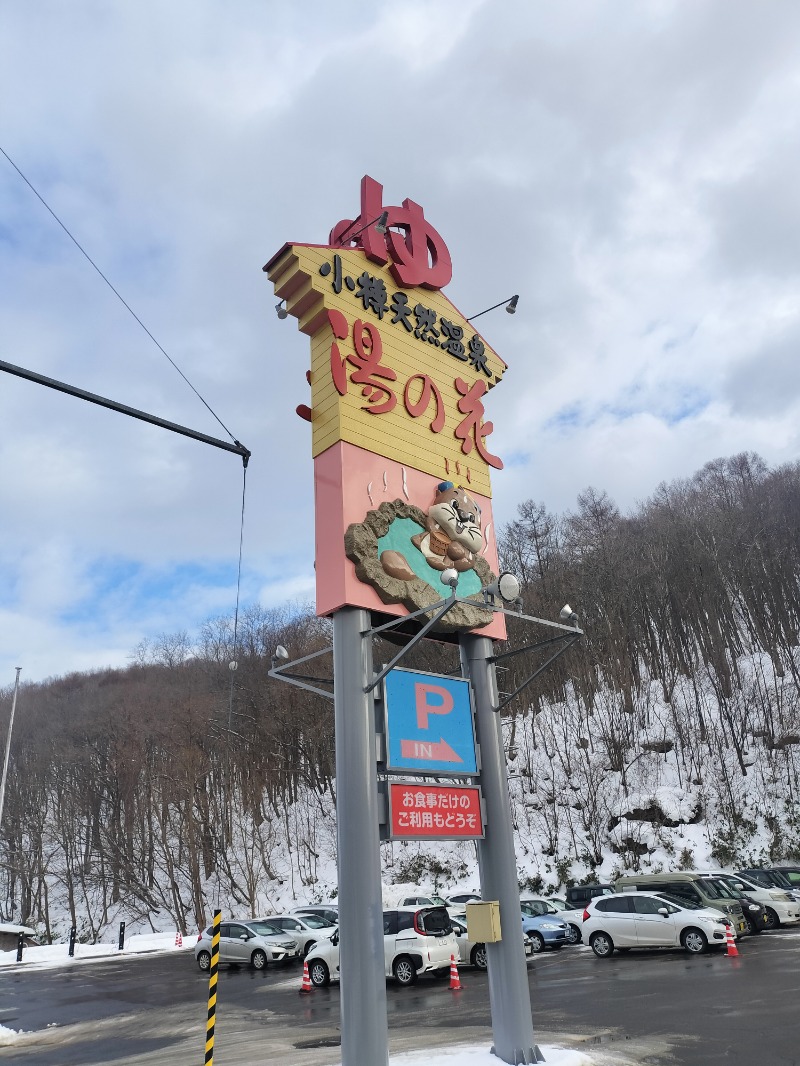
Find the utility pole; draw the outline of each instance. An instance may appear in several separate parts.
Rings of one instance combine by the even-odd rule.
[[[9,724],[6,744],[2,780],[0,783],[0,827],[2,824],[2,819],[4,804],[7,775],[9,761],[11,740],[17,698],[18,692],[21,667],[16,667],[16,676]]]

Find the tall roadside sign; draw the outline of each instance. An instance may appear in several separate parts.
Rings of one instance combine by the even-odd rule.
[[[504,615],[487,608],[481,593],[497,579],[498,557],[489,473],[504,466],[492,447],[493,426],[485,407],[490,391],[503,380],[507,365],[442,291],[452,277],[451,257],[443,239],[413,199],[387,206],[381,183],[364,176],[359,214],[335,224],[326,244],[285,243],[264,267],[279,299],[279,313],[292,315],[310,340],[309,399],[297,412],[310,423],[314,464],[316,611],[333,619],[342,1043],[342,1066],[388,1065],[374,690],[385,679],[386,751],[382,770],[387,790],[386,834],[407,839],[476,839],[483,898],[499,900],[505,928],[517,928],[519,904],[504,755],[496,707],[492,641],[506,638]],[[524,952],[519,936],[487,946],[495,1054],[507,1063],[536,1063]],[[372,659],[372,634],[405,618],[424,632],[459,639],[463,678],[455,679],[386,668],[376,675]],[[453,595],[443,610],[444,578]]]

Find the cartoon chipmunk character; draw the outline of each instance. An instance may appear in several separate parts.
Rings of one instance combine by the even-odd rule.
[[[481,515],[479,506],[467,493],[464,488],[447,481],[438,485],[434,501],[428,512],[425,531],[411,537],[411,542],[423,555],[432,568],[443,571],[449,567],[461,572],[471,569],[483,543],[481,528]],[[383,569],[392,576],[405,580],[412,580],[415,575],[404,556],[399,551],[387,550],[380,555]]]

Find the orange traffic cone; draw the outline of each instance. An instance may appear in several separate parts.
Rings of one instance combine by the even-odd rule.
[[[301,989],[299,990],[299,994],[311,994],[312,988],[307,963],[304,959],[303,966],[303,976]]]
[[[182,934],[180,930],[176,933],[175,944],[176,947],[182,947],[183,945]]]
[[[733,935],[732,927],[729,923],[726,927],[726,956],[737,957],[740,955],[739,954]]]
[[[451,954],[450,971],[450,984],[449,986],[451,990],[461,990],[462,986],[460,982],[457,966],[454,954]]]

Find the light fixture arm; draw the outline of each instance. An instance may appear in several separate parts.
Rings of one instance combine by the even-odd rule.
[[[342,247],[344,241],[350,242],[374,224],[378,233],[385,233],[388,225],[388,211],[383,211],[380,215],[354,232],[348,235],[347,230],[342,233],[338,239],[338,245]],[[355,223],[354,221],[348,229],[350,229]]]
[[[502,306],[506,306],[508,313],[513,314],[515,313],[519,298],[518,293],[510,298],[505,299],[494,305],[466,319],[466,321],[470,321]]]
[[[522,684],[500,701],[495,709],[496,713],[500,711],[513,699],[529,686],[540,674],[579,640],[582,634],[578,634],[569,639],[532,673],[526,679]],[[565,638],[554,638],[557,640]]]

